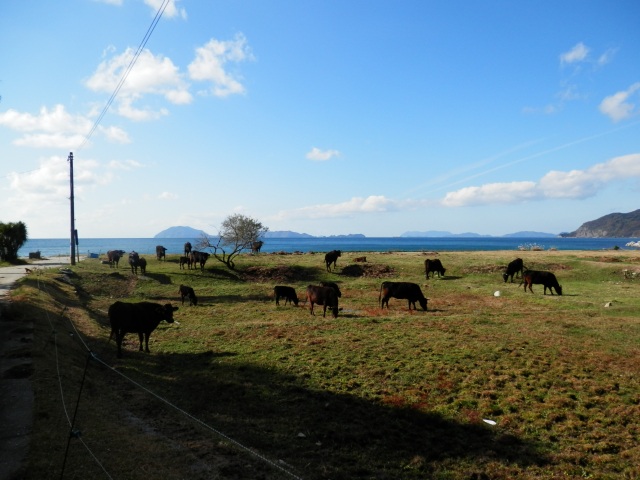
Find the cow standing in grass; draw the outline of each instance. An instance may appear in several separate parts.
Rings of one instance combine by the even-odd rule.
[[[503,274],[503,278],[505,283],[506,283],[510,276],[511,279],[511,283],[513,283],[514,274],[516,277],[521,276],[524,271],[523,259],[519,258],[514,259],[516,260],[511,261],[508,265],[506,270]]]
[[[160,245],[159,245],[157,246],[156,247],[156,255],[158,260],[162,260],[162,259],[166,260],[166,253],[167,249],[164,247]]]
[[[189,299],[189,305],[197,306],[198,300],[193,288],[185,285],[180,285],[178,292],[181,296],[182,306],[184,303],[185,297]]]
[[[333,264],[333,269],[337,268],[337,260],[341,255],[341,251],[339,250],[332,250],[325,255],[325,262],[327,271],[330,272],[331,270],[331,264]]]
[[[306,290],[306,301],[310,301],[310,313],[314,316],[314,304],[323,305],[323,317],[326,317],[327,306],[331,308],[333,317],[338,318],[338,296],[335,290],[330,287],[317,286],[309,285]]]
[[[440,277],[445,275],[446,270],[439,259],[426,259],[424,263],[425,267],[425,271],[426,277],[428,280],[430,272],[432,274],[432,278],[435,277],[435,272]]]
[[[151,334],[163,320],[169,323],[174,323],[173,312],[179,309],[169,304],[161,305],[161,304],[150,302],[126,303],[118,301],[110,306],[108,312],[111,329],[111,334],[109,340],[115,335],[117,346],[117,354],[118,358],[122,357],[121,346],[125,333],[138,333],[140,345],[138,350],[143,352],[143,339],[145,343],[145,351],[149,352],[148,342]]]
[[[410,311],[412,304],[414,311],[416,308],[416,301],[419,302],[423,310],[427,311],[427,303],[428,299],[424,296],[418,284],[407,282],[394,282],[386,281],[381,284],[379,299],[379,303],[383,309],[385,305],[389,308],[389,304],[388,303],[390,298],[404,299],[408,299],[408,307]]]
[[[186,242],[184,245],[184,256],[185,256],[189,257],[192,250],[192,245],[190,242]]]
[[[544,287],[544,296],[548,287],[549,290],[552,296],[553,292],[552,288],[555,289],[557,294],[562,296],[562,287],[553,273],[545,271],[525,270],[522,277],[524,285],[524,291],[526,292],[528,286],[531,293],[533,293],[532,286],[534,284],[542,284]]]
[[[204,271],[204,266],[206,262],[209,257],[209,253],[197,251],[191,251],[190,256],[191,262],[194,269],[199,263],[201,271]]]
[[[114,264],[117,269],[120,258],[125,255],[125,251],[123,250],[111,250],[107,252],[107,257],[110,267],[110,268],[114,268]]]
[[[274,293],[275,301],[276,305],[280,305],[279,304],[280,297],[285,299],[285,307],[287,302],[295,304],[297,307],[299,301],[296,292],[294,288],[289,286],[274,286]]]

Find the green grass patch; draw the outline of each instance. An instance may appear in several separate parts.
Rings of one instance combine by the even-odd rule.
[[[201,421],[303,478],[447,479],[452,478],[634,478],[640,475],[640,382],[638,378],[640,334],[640,292],[637,281],[623,279],[622,270],[638,264],[637,252],[449,252],[438,255],[447,269],[446,277],[425,279],[422,253],[366,253],[367,264],[352,262],[360,253],[342,255],[336,272],[326,272],[322,254],[267,254],[239,256],[235,273],[210,259],[204,270],[180,270],[175,256],[162,263],[149,256],[146,276],[136,276],[89,259],[77,264],[67,284],[53,271],[38,276],[46,295],[33,278],[25,279],[13,295],[12,314],[32,320],[38,333],[34,345],[36,415],[28,478],[45,478],[60,465],[67,434],[61,408],[49,314],[56,331],[69,332],[71,321],[97,357],[191,415],[186,416],[106,368],[90,361],[78,411],[86,442],[114,478],[288,478],[285,474],[202,426]],[[139,352],[136,336],[127,335],[123,359],[117,360],[114,342],[109,343],[107,309],[115,300],[169,302],[179,306],[173,326],[162,323],[151,337],[150,354]],[[518,255],[527,267],[554,271],[565,295],[543,295],[543,286],[535,285],[533,294],[501,279],[502,270]],[[339,318],[311,316],[303,297],[305,287],[323,280],[337,281],[342,291]],[[391,299],[389,310],[378,308],[379,288],[383,280],[418,282],[429,301],[428,312],[408,310],[406,300]],[[87,361],[83,349],[72,336],[58,334],[67,399],[74,399]],[[87,478],[97,469],[94,459],[72,441],[71,476]],[[272,294],[274,285],[295,286],[301,301],[299,306],[276,306]],[[178,285],[192,285],[199,298],[198,306],[179,305]]]

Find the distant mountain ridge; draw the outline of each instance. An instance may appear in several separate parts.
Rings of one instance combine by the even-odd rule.
[[[615,238],[640,237],[640,209],[637,210],[627,213],[615,213],[609,214],[594,220],[583,223],[578,229],[573,232],[559,234],[563,237],[584,237],[597,238],[608,237]]]
[[[176,238],[193,239],[200,238],[203,234],[208,235],[202,230],[198,230],[191,227],[185,226],[176,226],[165,229],[157,234],[152,238]]]

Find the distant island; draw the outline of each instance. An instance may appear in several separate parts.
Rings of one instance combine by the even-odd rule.
[[[640,237],[640,209],[635,211],[627,213],[614,213],[606,215],[595,220],[583,223],[577,230],[569,233],[561,233],[560,237],[580,237],[599,238],[606,237],[619,238]]]

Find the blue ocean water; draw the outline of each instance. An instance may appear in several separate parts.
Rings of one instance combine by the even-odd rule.
[[[630,242],[639,240],[634,238],[547,238],[479,237],[438,237],[418,238],[396,237],[306,237],[304,238],[267,238],[262,248],[262,253],[283,252],[325,252],[335,249],[348,252],[401,251],[472,251],[519,250],[521,246],[537,245],[543,249],[572,250],[599,250],[616,248],[629,249],[625,245]],[[80,238],[76,250],[79,255],[97,254],[102,256],[109,250],[121,249],[126,252],[135,251],[141,254],[155,254],[155,245],[161,245],[167,248],[167,254],[181,254],[185,241],[189,241],[195,246],[199,239],[153,238]],[[29,239],[19,251],[19,257],[28,257],[29,252],[40,251],[43,257],[70,255],[70,239]]]

